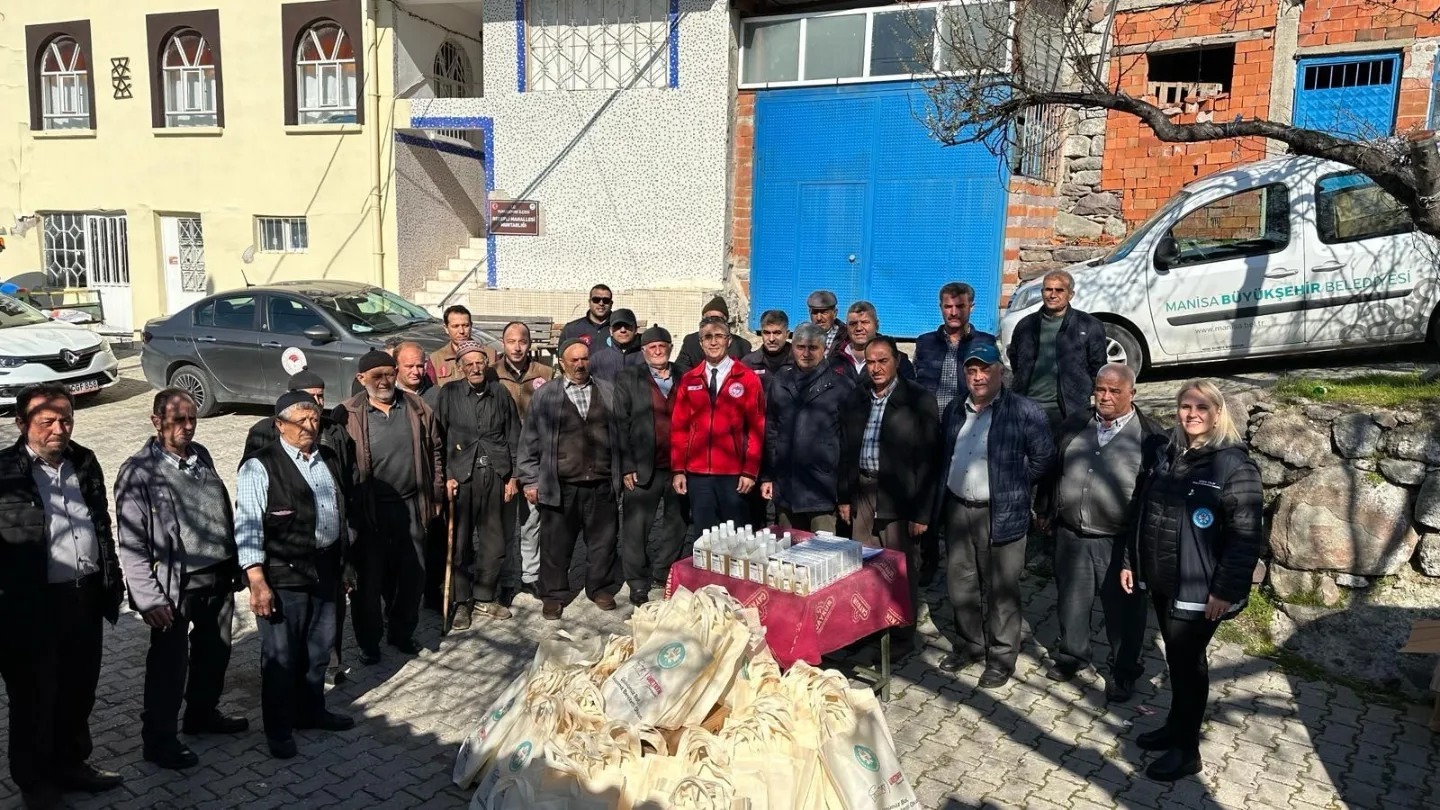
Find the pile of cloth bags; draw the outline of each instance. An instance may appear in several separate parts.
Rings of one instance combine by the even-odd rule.
[[[851,688],[843,674],[798,663],[783,674],[768,650],[758,616],[716,585],[692,593],[682,588],[669,600],[640,606],[630,621],[631,636],[616,636],[588,651],[564,639],[543,641],[530,668],[501,694],[460,748],[452,778],[462,788],[476,785],[471,810],[629,810],[852,810],[911,810],[921,807],[900,768],[888,726],[872,691]]]

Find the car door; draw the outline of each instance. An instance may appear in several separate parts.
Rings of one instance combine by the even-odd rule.
[[[260,337],[258,329],[258,296],[245,293],[218,297],[194,309],[192,328],[197,356],[218,387],[227,393],[226,400],[262,402],[266,399],[265,377],[257,368]]]
[[[1304,341],[1305,263],[1295,196],[1286,182],[1274,182],[1227,193],[1221,191],[1197,197],[1177,218],[1152,250],[1149,301],[1158,341],[1165,352],[1188,359],[1244,355],[1253,349],[1267,351]]]
[[[312,304],[298,297],[272,293],[265,297],[260,363],[265,374],[270,395],[275,398],[287,390],[289,377],[302,369],[307,369],[320,375],[326,382],[327,401],[335,404],[348,395],[351,387],[349,382],[355,373],[356,354],[336,325],[327,318]],[[329,330],[332,340],[316,341],[305,335],[306,330],[317,326]]]
[[[1424,339],[1434,302],[1434,285],[1426,281],[1435,262],[1436,246],[1431,238],[1415,232],[1413,220],[1402,204],[1359,171],[1337,171],[1322,175],[1314,182],[1315,218],[1306,235],[1306,258],[1312,286],[1316,287],[1307,316],[1307,341],[1316,344],[1359,346]]]

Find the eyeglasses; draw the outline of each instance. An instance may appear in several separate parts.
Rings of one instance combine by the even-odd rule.
[[[598,304],[610,304],[613,302],[613,298],[607,297],[598,297],[592,296],[590,299],[591,303]]]
[[[730,335],[721,333],[703,335],[699,338],[703,342],[719,342],[730,339]]]

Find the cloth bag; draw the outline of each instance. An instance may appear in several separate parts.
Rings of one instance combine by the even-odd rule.
[[[883,713],[871,690],[847,690],[845,696],[846,716],[827,715],[826,727],[830,737],[819,747],[825,773],[844,807],[883,810],[919,810],[920,804],[910,784],[903,774]]]
[[[460,747],[452,773],[452,779],[458,787],[467,788],[472,785],[484,766],[491,760],[498,745],[523,712],[515,710],[529,682],[528,677],[520,677],[511,682],[487,711],[475,729],[469,734]]]
[[[495,754],[482,770],[479,783],[470,803],[471,810],[498,810],[496,790],[503,779],[527,780],[526,772],[537,757],[543,759],[545,746],[554,736],[564,705],[558,698],[546,697],[527,705],[518,722],[512,726],[496,748]]]

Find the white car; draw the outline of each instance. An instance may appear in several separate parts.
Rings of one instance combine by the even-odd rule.
[[[26,387],[39,383],[62,383],[74,395],[92,394],[112,385],[118,380],[118,362],[107,339],[84,327],[53,320],[36,308],[8,295],[0,294],[0,406],[14,405],[19,394]]]
[[[1421,342],[1436,339],[1440,242],[1417,232],[1406,209],[1365,175],[1343,164],[1303,156],[1263,161],[1216,173],[1190,183],[1103,257],[1067,268],[1076,279],[1072,305],[1105,322],[1111,361],[1126,362],[1138,372],[1142,367]],[[1040,308],[1041,278],[1018,286],[1001,321],[1001,342],[1007,346],[1019,321]]]

